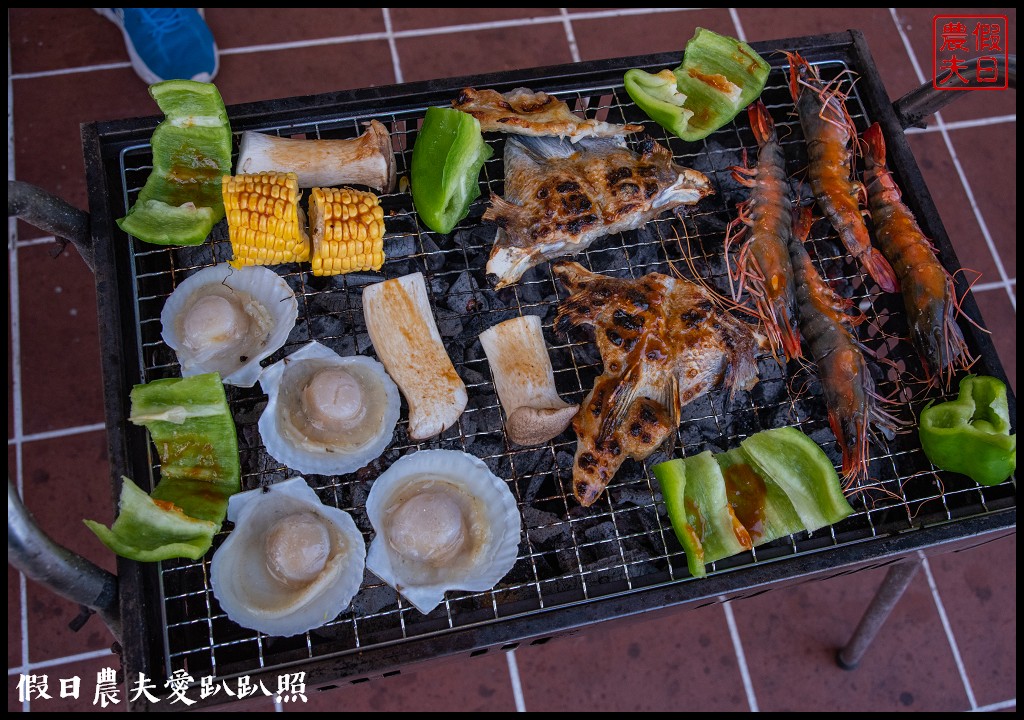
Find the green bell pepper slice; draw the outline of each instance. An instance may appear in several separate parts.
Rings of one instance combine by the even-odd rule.
[[[116,221],[122,230],[146,242],[162,245],[197,245],[205,241],[213,227],[225,214],[221,189],[222,177],[231,173],[232,136],[227,112],[219,91],[214,85],[187,80],[170,80],[149,86],[149,93],[165,116],[152,135],[153,168],[136,202],[125,217]]]
[[[779,485],[788,498],[806,530],[812,531],[838,522],[854,512],[843,494],[841,483],[835,468],[823,450],[804,433],[793,427],[784,427],[759,432],[742,441],[741,447],[756,470]]]
[[[183,557],[195,560],[201,558],[211,546],[213,538],[219,527],[218,523],[191,518],[171,503],[153,499],[127,477],[123,477],[118,516],[110,529],[99,523],[91,520],[83,521],[108,548],[120,556],[143,562],[166,560],[178,557]]]
[[[936,404],[930,402],[920,414],[919,437],[926,456],[935,466],[943,470],[963,474],[984,485],[997,485],[1014,474],[1016,465],[1016,434],[1011,434],[1006,385],[1001,380],[990,376],[969,375],[960,381],[958,399]]]
[[[161,479],[149,496],[125,477],[122,487],[119,515],[110,529],[90,520],[84,521],[110,549],[122,556],[141,561],[165,560],[174,557],[199,558],[210,548],[214,534],[221,526],[226,515],[228,498],[241,490],[237,433],[219,373],[211,373],[183,378],[169,378],[135,386],[131,392],[131,422],[147,427],[160,458]]]
[[[411,192],[415,208],[421,220],[429,229],[442,234],[449,234],[458,222],[465,218],[473,201],[480,196],[479,175],[483,165],[494,151],[483,139],[479,121],[470,114],[451,108],[432,107],[427,109],[422,126],[414,144],[410,172]]]
[[[653,120],[670,132],[687,141],[701,140],[733,120],[739,112],[759,96],[764,89],[771,66],[747,44],[737,39],[697,27],[695,34],[687,43],[682,63],[675,69],[652,74],[639,69],[628,70],[624,77],[624,87],[631,99]]]
[[[706,564],[729,557],[752,547],[750,535],[738,518],[730,505],[722,472],[712,452],[706,451],[696,456],[659,463],[652,469],[661,486],[672,526],[685,551],[689,570],[693,577],[706,577]]]
[[[670,132],[680,137],[687,135],[690,120],[695,113],[684,105],[688,97],[679,91],[676,75],[666,68],[655,75],[639,69],[629,69],[624,76],[624,86],[627,93],[640,108],[653,120]]]
[[[805,529],[805,525],[781,486],[756,468],[745,451],[738,448],[714,456],[722,470],[728,499],[737,518],[747,529],[754,547]]]
[[[796,428],[781,428],[758,433],[742,441],[739,448],[716,454],[707,451],[692,457],[667,461],[653,466],[652,470],[659,483],[673,529],[685,552],[690,573],[695,577],[706,576],[705,564],[804,530],[812,531],[836,523],[854,512],[843,495],[838,474],[822,449]]]

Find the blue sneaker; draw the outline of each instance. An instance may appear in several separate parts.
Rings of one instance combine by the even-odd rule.
[[[134,71],[149,85],[173,79],[189,79],[201,82],[211,82],[219,69],[219,58],[216,43],[199,9],[193,8],[93,8],[97,12],[116,24],[121,28]]]

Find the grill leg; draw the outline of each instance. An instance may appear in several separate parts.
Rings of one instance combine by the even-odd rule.
[[[836,657],[837,663],[842,669],[851,670],[856,668],[871,643],[912,580],[921,565],[921,560],[915,557],[892,565],[846,646],[838,651]]]

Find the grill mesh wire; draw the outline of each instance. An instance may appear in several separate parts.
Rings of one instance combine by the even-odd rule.
[[[363,507],[372,479],[407,451],[436,447],[466,451],[482,458],[510,487],[523,514],[524,533],[516,566],[491,592],[449,592],[444,602],[425,617],[368,571],[352,606],[324,627],[293,638],[270,637],[238,627],[221,611],[209,585],[209,559],[162,562],[160,580],[166,674],[184,668],[194,676],[230,677],[502,620],[668,583],[693,582],[649,467],[668,458],[661,450],[642,463],[627,460],[604,495],[588,510],[572,499],[571,476],[576,437],[571,429],[541,448],[511,447],[502,431],[503,417],[477,335],[489,326],[524,313],[541,316],[560,394],[569,402],[581,402],[602,369],[595,347],[586,335],[558,336],[551,327],[559,299],[566,297],[546,263],[528,272],[519,283],[496,293],[485,284],[484,267],[495,229],[480,222],[489,193],[503,194],[502,136],[486,135],[495,152],[482,171],[483,194],[451,237],[441,237],[419,226],[407,191],[384,196],[387,260],[381,273],[314,278],[306,265],[275,267],[297,293],[300,316],[286,346],[264,364],[276,361],[314,339],[343,354],[372,354],[359,299],[364,285],[419,270],[425,273],[439,330],[470,395],[469,406],[456,425],[429,442],[413,443],[406,437],[406,405],[393,444],[376,462],[356,473],[340,477],[308,476],[321,500],[351,513],[368,541],[374,536]],[[686,276],[702,278],[723,294],[729,291],[722,246],[726,227],[749,192],[730,177],[730,167],[756,157],[756,145],[744,114],[700,143],[682,143],[648,120],[618,85],[558,93],[578,114],[612,122],[644,122],[652,137],[673,150],[677,162],[708,174],[717,191],[679,219],[667,214],[641,229],[603,238],[575,258],[590,270],[620,277],[670,271],[670,262]],[[937,476],[921,452],[914,431],[872,443],[870,478],[850,500],[856,512],[834,527],[781,539],[711,565],[708,572],[726,572],[989,511],[1014,500],[1012,486],[980,487],[963,479]],[[730,400],[725,392],[713,391],[684,407],[674,455],[727,450],[758,430],[794,424],[818,442],[838,467],[840,452],[831,433],[814,369],[762,358],[758,386]],[[833,230],[820,216],[807,243],[822,274],[868,315],[859,336],[876,358],[870,363],[888,411],[911,423],[928,399],[944,399],[944,391],[926,388],[898,295],[884,295],[845,254]],[[199,248],[157,248],[132,239],[131,259],[139,338],[139,369],[144,382],[181,374],[174,353],[160,339],[160,312],[171,290],[197,269],[231,258],[224,224]],[[297,475],[268,456],[256,426],[267,400],[258,387],[226,389],[238,430],[244,490]],[[262,129],[282,136],[355,137],[371,117],[385,123],[392,134],[400,178],[407,175],[417,127],[425,108],[319,120]],[[774,119],[798,193],[809,198],[801,183],[807,156],[782,69],[774,68],[762,97]],[[133,203],[152,167],[147,145],[125,149],[121,157],[126,204]],[[839,81],[850,94],[847,106],[860,132],[870,121],[844,63],[819,63],[822,79]],[[159,461],[150,447],[150,483],[159,479]],[[228,523],[213,543],[215,551],[231,529]]]

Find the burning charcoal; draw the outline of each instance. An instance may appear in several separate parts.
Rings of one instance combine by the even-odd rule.
[[[489,310],[489,304],[485,295],[480,291],[476,281],[468,271],[463,271],[451,285],[444,300],[445,307],[458,314],[467,314],[485,311]]]
[[[459,314],[436,306],[434,315],[438,330],[442,338],[453,338],[461,334],[463,330],[463,324],[462,319]]]
[[[217,264],[221,260],[216,257],[216,249],[220,246],[226,246],[228,255],[224,260],[231,258],[231,248],[229,243],[216,243],[208,242],[197,246],[178,247],[173,250],[174,262],[177,267],[190,268]]]
[[[633,505],[641,507],[650,505],[652,501],[652,495],[650,489],[645,486],[625,486],[627,487],[610,488],[610,492],[613,506],[617,508],[626,505]],[[653,464],[665,460],[663,456],[661,460],[656,460],[656,455],[651,455],[648,462]],[[634,512],[621,514],[618,518],[629,517],[639,514]]]
[[[418,231],[416,219],[412,214],[405,212],[396,212],[395,214],[387,215],[385,219],[386,229],[386,234],[408,234],[413,235]]]
[[[416,254],[419,250],[415,236],[407,235],[402,235],[397,237],[389,236],[385,237],[384,251],[385,257],[391,259],[402,258]]]
[[[497,230],[496,226],[490,225],[478,225],[476,226],[459,230],[454,235],[453,240],[456,245],[467,250],[474,250],[485,249],[489,253],[494,241]]]
[[[444,275],[431,275],[428,280],[428,295],[432,304],[437,305],[444,299],[448,292],[449,284],[446,280]]]
[[[532,474],[541,473],[545,473],[551,470],[551,464],[553,459],[549,448],[545,446],[533,449],[516,450],[512,455],[512,461],[514,465],[517,477],[523,477]]]
[[[465,383],[469,386],[481,385],[488,382],[488,377],[468,366],[464,365],[459,372]],[[497,402],[496,398],[492,393],[489,397],[481,398],[489,402]],[[477,390],[477,392],[485,392],[483,391]]]
[[[423,234],[421,238],[422,249],[425,256],[423,260],[428,271],[431,272],[439,272],[444,269],[445,263],[445,257],[430,234]]]
[[[544,545],[554,541],[553,546],[558,547],[571,543],[568,525],[555,515],[528,506],[523,508],[522,513],[523,521],[531,542],[535,546],[539,544]]]
[[[346,288],[351,292],[361,297],[362,290],[365,286],[381,282],[384,278],[380,274],[364,273],[352,273],[341,276],[344,279]]]
[[[614,539],[616,536],[616,531],[614,523],[610,520],[608,520],[592,526],[585,529],[583,533],[583,538],[589,543],[605,540]]]
[[[529,481],[523,495],[523,500],[524,504],[533,504],[537,497],[541,489],[550,478],[552,476],[545,474],[535,474],[529,477]]]
[[[503,434],[478,434],[466,438],[466,452],[477,456],[485,461],[493,472],[499,477],[506,479],[512,477],[508,461],[504,455],[508,449]]]
[[[381,584],[378,578],[369,571],[365,572],[363,583],[359,591],[352,601],[350,608],[356,615],[361,617],[378,613],[388,608],[397,607],[397,592],[387,585]]]
[[[628,273],[629,260],[625,248],[621,246],[622,239],[618,234],[605,239],[610,245],[609,247],[591,248],[587,255],[591,262],[592,271],[617,276]]]
[[[347,333],[336,337],[323,338],[320,342],[341,356],[346,357],[357,354],[361,354],[362,351],[357,350],[357,340],[351,335]]]
[[[349,298],[348,293],[335,290],[334,291],[318,292],[306,295],[306,309],[310,316],[345,313],[353,308]]]
[[[371,338],[368,333],[358,333],[355,337],[355,345],[356,353],[361,355],[364,354],[368,354],[368,351],[373,347]]]

